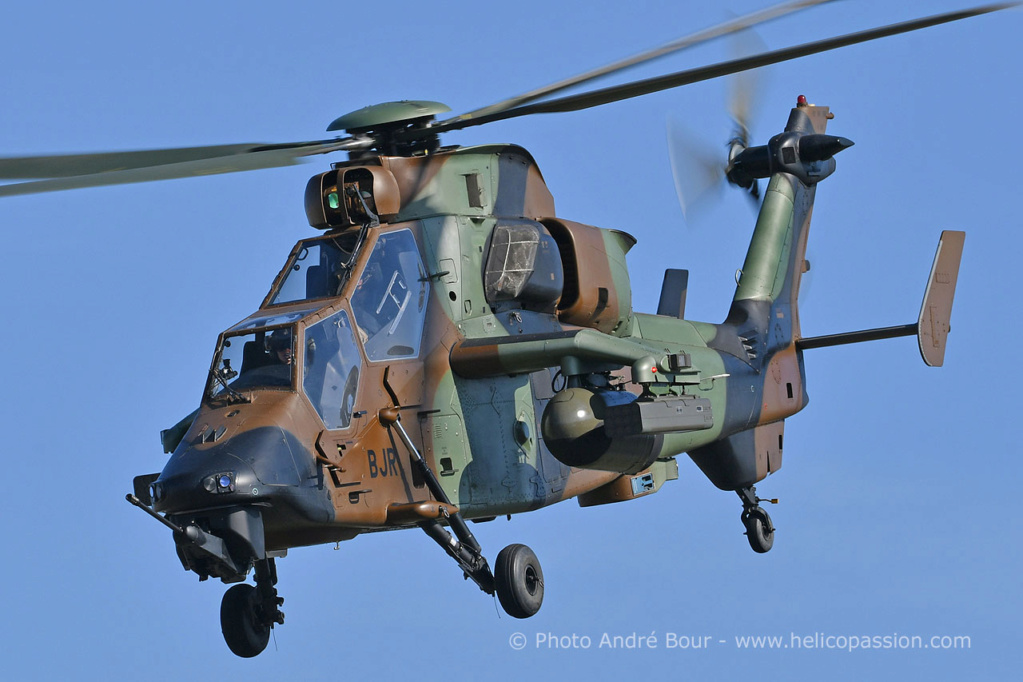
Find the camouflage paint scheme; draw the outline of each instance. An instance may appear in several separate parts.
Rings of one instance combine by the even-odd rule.
[[[273,626],[284,623],[274,561],[290,547],[351,539],[364,532],[420,527],[514,618],[530,618],[543,604],[543,574],[531,549],[514,543],[498,553],[493,571],[466,522],[532,510],[575,497],[583,507],[648,496],[677,475],[676,456],[686,452],[717,487],[739,493],[750,547],[760,553],[771,549],[774,529],[753,485],[782,466],[784,420],[807,405],[803,349],[916,334],[926,363],[942,364],[963,233],[944,233],[916,324],[804,339],[800,334],[797,300],[816,184],[836,170],[833,156],[853,143],[824,133],[830,113],[800,97],[784,131],[762,146],[747,147],[745,123],[730,144],[726,180],[757,195],[757,179],[770,179],[731,307],[723,324],[685,321],[685,271],[667,271],[657,316],[633,312],[626,255],[636,240],[624,233],[557,218],[552,197],[531,155],[515,145],[441,148],[441,133],[527,115],[578,111],[1006,8],[992,5],[927,17],[553,99],[564,89],[827,0],[790,0],[610,65],[447,120],[433,119],[450,108],[428,100],[384,103],[342,116],[327,128],[349,134],[327,140],[0,159],[0,179],[31,180],[0,186],[1,196],[279,167],[313,155],[347,151],[350,159],[313,178],[305,190],[309,224],[328,233],[298,243],[259,310],[220,335],[199,409],[161,435],[170,459],[161,473],[136,477],[128,501],[171,529],[182,566],[200,576],[237,584],[254,570],[255,585],[235,585],[224,594],[220,624],[230,650],[246,658],[265,650]]]
[[[632,312],[625,254],[635,240],[622,233],[555,219],[553,200],[533,159],[514,145],[448,149],[420,157],[378,157],[380,168],[393,176],[400,209],[371,230],[342,293],[299,321],[299,332],[341,310],[351,311],[349,300],[376,240],[386,233],[409,229],[415,237],[431,287],[420,357],[386,362],[363,361],[351,426],[328,431],[302,391],[262,390],[244,405],[205,400],[159,479],[163,493],[154,508],[180,524],[189,522],[213,506],[258,504],[264,525],[267,551],[348,539],[366,531],[408,527],[453,510],[437,503],[413,468],[410,453],[379,413],[396,407],[411,439],[440,481],[451,503],[469,519],[525,512],[577,496],[584,505],[619,501],[655,492],[664,481],[677,477],[676,455],[688,452],[715,485],[728,491],[750,486],[781,466],[783,420],[807,405],[796,303],[815,188],[781,172],[771,178],[732,306],[724,324],[710,324]],[[708,399],[714,423],[710,428],[645,436],[642,459],[609,471],[566,466],[546,445],[542,415],[555,394],[550,367],[578,377],[609,376],[622,390],[693,396]],[[510,220],[543,225],[564,250],[566,289],[576,288],[575,304],[548,312],[522,309],[512,301],[493,307],[487,300],[482,275],[494,226]],[[255,490],[239,490],[213,500],[194,483],[203,476],[254,465]],[[828,111],[823,107],[800,107],[792,111],[788,129],[823,133]],[[284,269],[255,317],[271,311],[280,316],[310,307],[307,300],[276,307],[269,303],[288,268]],[[281,453],[275,466],[254,455],[253,433],[262,434]],[[682,352],[691,365],[673,373],[666,357]],[[293,372],[304,366],[303,343],[297,343]],[[652,483],[637,489],[630,480],[646,475]]]
[[[628,234],[556,218],[553,199],[531,155],[514,145],[427,149],[397,156],[359,154],[310,180],[305,196],[309,223],[326,234],[298,242],[258,310],[220,335],[200,408],[161,435],[170,459],[161,473],[137,477],[130,501],[173,530],[177,554],[185,569],[229,583],[243,582],[254,569],[256,584],[230,587],[221,605],[221,625],[229,648],[240,657],[259,655],[275,625],[284,623],[274,562],[292,547],[349,540],[362,533],[418,527],[439,544],[469,577],[516,619],[535,615],[543,601],[543,575],[535,553],[516,543],[498,553],[493,571],[466,521],[522,513],[574,498],[584,507],[625,501],[657,492],[666,481],[678,478],[677,456],[686,452],[716,487],[738,493],[750,548],[761,553],[772,548],[774,528],[753,485],[781,468],[785,419],[807,406],[803,349],[916,333],[926,363],[942,363],[963,240],[963,233],[943,233],[917,324],[802,339],[797,304],[816,185],[835,171],[834,155],[853,143],[825,133],[830,110],[798,100],[785,128],[764,146],[743,148],[729,157],[728,180],[748,189],[757,177],[770,179],[730,309],[722,324],[683,320],[687,274],[668,270],[656,315],[633,312],[626,256],[636,240]]]

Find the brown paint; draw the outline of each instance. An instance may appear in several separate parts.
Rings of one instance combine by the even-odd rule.
[[[565,292],[558,307],[558,318],[562,323],[594,328],[605,333],[611,332],[619,322],[619,299],[610,270],[609,259],[601,229],[567,220],[550,219],[542,221],[557,242],[560,249],[565,272]]]
[[[761,413],[758,421],[761,425],[771,423],[795,414],[803,407],[803,389],[797,354],[794,344],[773,354],[764,373]]]

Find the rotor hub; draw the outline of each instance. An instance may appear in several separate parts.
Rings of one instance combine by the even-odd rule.
[[[410,156],[417,153],[434,151],[439,145],[439,136],[420,133],[414,136],[406,135],[411,131],[420,131],[428,128],[437,114],[452,110],[441,102],[410,100],[403,100],[372,105],[344,115],[336,119],[327,127],[327,131],[344,131],[352,135],[369,135],[373,140],[372,149],[351,153],[353,159],[372,151],[390,155]]]

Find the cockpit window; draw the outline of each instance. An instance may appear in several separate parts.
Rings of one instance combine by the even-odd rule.
[[[207,385],[207,398],[243,399],[241,392],[256,388],[282,388],[287,389],[292,387],[292,366],[294,355],[294,331],[290,326],[273,329],[261,329],[255,332],[224,337],[217,351]]]
[[[339,429],[348,427],[351,422],[359,380],[361,360],[348,314],[343,310],[306,329],[304,340],[304,362],[302,382],[302,389],[328,429]]]
[[[282,314],[274,312],[270,313],[258,311],[244,320],[228,329],[226,333],[231,334],[235,332],[254,330],[282,325],[288,323],[294,322],[319,309],[321,306],[309,306]]]
[[[414,237],[408,229],[380,235],[351,299],[355,321],[369,361],[390,360],[418,356],[429,294],[429,281],[422,264]]]
[[[333,297],[338,295],[347,277],[347,273],[353,261],[352,254],[358,240],[358,230],[336,236],[315,240],[305,240],[289,260],[284,277],[270,301],[270,305],[282,304],[305,300]]]

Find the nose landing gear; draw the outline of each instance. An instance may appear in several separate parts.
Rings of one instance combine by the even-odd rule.
[[[252,658],[266,649],[273,626],[284,622],[284,614],[279,608],[285,600],[278,596],[275,586],[277,579],[274,559],[269,558],[255,562],[255,573],[256,585],[240,584],[232,586],[224,595],[221,606],[221,623],[223,635],[230,650],[239,657]]]

